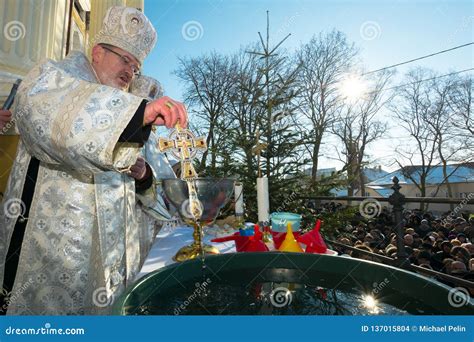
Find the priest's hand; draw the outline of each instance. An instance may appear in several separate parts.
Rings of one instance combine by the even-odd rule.
[[[0,129],[3,129],[8,122],[10,122],[12,115],[10,111],[8,110],[0,110]]]
[[[138,157],[136,163],[130,168],[129,175],[137,180],[142,180],[148,176],[147,173],[147,169],[145,160],[141,157]]]
[[[183,104],[168,97],[165,96],[150,102],[146,105],[144,117],[144,125],[149,125],[149,124],[161,126],[165,126],[168,128],[173,128],[178,122],[182,128],[186,128],[188,123],[188,117],[186,109]]]

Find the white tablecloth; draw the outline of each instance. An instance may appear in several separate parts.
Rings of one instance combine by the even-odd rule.
[[[181,247],[191,244],[193,240],[192,236],[193,230],[191,227],[178,227],[174,228],[168,228],[159,232],[139,274],[137,275],[136,280],[151,272],[175,262],[171,259]],[[221,253],[230,253],[235,252],[235,243],[232,241],[221,243],[211,243],[210,240],[216,237],[212,235],[204,235],[204,242],[207,244],[211,244],[219,249]]]
[[[140,272],[135,279],[137,280],[147,274],[175,262],[171,259],[181,247],[191,244],[193,240],[192,235],[194,230],[190,227],[182,227],[162,229],[158,234]],[[209,241],[218,236],[206,234],[204,234],[204,241],[206,244],[210,244],[218,248],[221,253],[231,253],[236,252],[234,240],[222,243],[213,243]],[[329,249],[325,254],[332,255],[338,255],[335,251]],[[227,232],[219,234],[219,236],[231,235],[233,233]]]

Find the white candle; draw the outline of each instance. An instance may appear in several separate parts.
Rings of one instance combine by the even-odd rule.
[[[269,223],[269,201],[268,182],[268,178],[264,177],[260,177],[262,178],[257,178],[257,192],[258,214],[258,221],[261,223]]]
[[[238,216],[242,216],[244,215],[244,211],[243,192],[243,184],[239,182],[236,182],[234,188],[235,208],[235,215]]]

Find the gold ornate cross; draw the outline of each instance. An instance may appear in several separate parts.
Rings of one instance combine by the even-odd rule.
[[[182,129],[178,123],[173,131],[170,133],[168,138],[159,138],[158,146],[161,152],[171,152],[175,157],[181,161],[181,179],[187,182],[189,196],[187,212],[197,221],[199,220],[203,212],[203,204],[199,201],[194,180],[198,176],[192,163],[195,156],[198,150],[204,151],[208,148],[204,137],[196,138],[195,135],[188,129]]]
[[[161,152],[171,152],[173,156],[180,160],[181,164],[181,179],[185,180],[194,179],[197,175],[192,162],[198,150],[204,151],[208,148],[204,137],[196,138],[194,134],[188,129],[183,129],[177,124],[174,130],[170,134],[168,138],[159,138],[158,146]]]

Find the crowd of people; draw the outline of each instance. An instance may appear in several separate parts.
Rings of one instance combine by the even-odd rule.
[[[446,213],[437,217],[429,212],[423,212],[416,210],[405,210],[404,215],[403,242],[406,253],[411,263],[415,265],[472,281],[474,277],[474,215],[468,213],[458,217],[453,217]],[[337,240],[340,243],[370,252],[393,258],[397,257],[397,245],[396,234],[393,229],[394,223],[391,213],[384,207],[382,213],[370,220],[365,220],[361,217],[354,219],[353,224],[348,224]],[[354,257],[371,260],[376,258],[364,253],[339,247],[339,253],[348,254]]]

